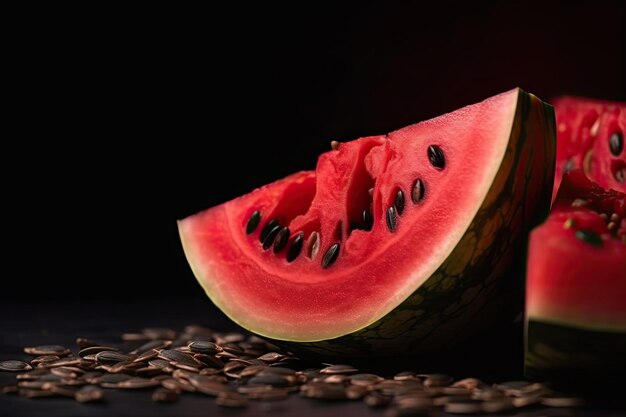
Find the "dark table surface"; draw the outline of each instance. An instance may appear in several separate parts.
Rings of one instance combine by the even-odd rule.
[[[152,300],[34,300],[30,299],[3,301],[0,306],[0,360],[27,359],[22,350],[24,346],[42,344],[60,344],[75,348],[76,336],[85,337],[102,342],[120,342],[119,336],[125,332],[135,332],[147,327],[168,327],[179,330],[189,323],[201,324],[221,331],[240,330],[203,298],[169,300],[164,298]],[[0,395],[0,416],[65,416],[133,416],[255,416],[274,415],[303,417],[312,416],[385,416],[385,410],[371,409],[359,401],[325,402],[307,399],[293,395],[286,401],[259,403],[253,401],[247,409],[225,409],[216,405],[213,399],[203,395],[185,394],[174,404],[156,404],[151,401],[149,390],[133,391],[106,390],[103,404],[80,404],[68,399],[60,398],[25,399],[12,395]],[[450,358],[438,362],[374,361],[361,362],[358,366],[362,372],[372,371],[387,376],[406,369],[429,372],[444,371],[455,377],[475,376],[491,382],[520,378],[521,349],[515,348],[521,344],[520,326],[516,326],[504,337],[495,338],[480,346],[468,346],[461,358],[456,362]],[[568,416],[611,417],[626,416],[626,411],[601,406],[592,409],[568,410],[530,408],[509,416]],[[15,379],[13,374],[0,371],[0,386],[7,385]],[[434,416],[449,415],[442,412]],[[504,340],[500,346],[496,340]]]

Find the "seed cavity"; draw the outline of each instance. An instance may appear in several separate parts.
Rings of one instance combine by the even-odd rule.
[[[402,190],[398,190],[394,200],[394,205],[398,215],[402,215],[405,205],[405,198],[403,193]]]
[[[416,204],[420,202],[424,197],[425,189],[423,181],[421,179],[417,179],[414,183],[411,192],[411,197],[412,201]]]
[[[578,230],[575,234],[578,239],[588,244],[599,247],[602,246],[602,239],[599,235],[592,231],[586,230]]]
[[[262,246],[264,250],[266,250],[270,248],[274,242],[275,239],[278,233],[281,229],[281,226],[277,224],[276,226],[269,231],[267,235],[263,241],[263,245]]]
[[[323,269],[327,268],[335,262],[338,256],[339,252],[340,244],[336,243],[331,246],[323,256],[321,265]]]
[[[288,251],[287,256],[287,262],[293,262],[299,255],[301,251],[303,245],[304,239],[304,232],[299,232],[294,238]]]
[[[622,132],[618,131],[612,133],[609,139],[609,146],[611,153],[615,156],[617,156],[622,152],[623,148],[623,136]]]
[[[386,223],[389,230],[389,231],[393,232],[396,228],[397,224],[397,218],[396,211],[395,207],[392,206],[387,209],[386,216]]]
[[[306,247],[306,256],[311,260],[315,259],[319,252],[320,248],[320,237],[319,232],[315,231],[311,233],[311,234],[307,240]]]
[[[270,221],[269,221],[262,230],[260,234],[260,238],[259,239],[261,243],[263,243],[267,237],[271,230],[273,230],[276,226],[280,226],[278,220],[274,219]]]
[[[257,228],[259,224],[261,219],[261,215],[259,211],[257,210],[252,213],[247,222],[246,227],[246,234],[250,234],[254,232]]]
[[[435,145],[430,145],[428,148],[428,157],[430,162],[435,168],[439,169],[443,169],[445,166],[445,159],[444,154],[442,150],[439,146]]]
[[[369,210],[364,210],[363,213],[362,217],[363,217],[364,230],[369,231],[371,231],[373,224],[373,218]]]
[[[279,230],[279,231],[276,236],[274,242],[273,253],[277,253],[284,249],[287,244],[288,240],[290,236],[290,231],[288,227],[284,227]]]

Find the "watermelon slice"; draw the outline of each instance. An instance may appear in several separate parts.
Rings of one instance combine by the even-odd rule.
[[[533,379],[567,380],[576,377],[583,378],[622,379],[618,372],[626,369],[626,195],[613,190],[607,191],[587,179],[580,169],[565,174],[548,221],[532,232],[529,249],[527,285],[527,335],[526,374]]]
[[[333,142],[333,150],[321,155],[315,171],[300,172],[178,222],[184,250],[195,276],[213,302],[238,324],[253,332],[298,349],[327,354],[360,355],[441,349],[476,333],[514,299],[521,304],[523,285],[505,272],[517,253],[523,252],[528,231],[547,215],[554,175],[555,147],[555,128],[552,108],[526,92],[515,89],[431,120],[384,135],[367,137],[344,143]]]
[[[583,169],[588,178],[594,181],[604,188],[626,192],[626,152],[624,148],[624,132],[626,132],[626,103],[571,97],[564,97],[554,100],[557,122],[557,160],[555,182],[553,193],[553,200],[556,195],[563,174],[574,169]]]

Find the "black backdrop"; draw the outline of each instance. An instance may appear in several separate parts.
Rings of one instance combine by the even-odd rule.
[[[110,10],[49,21],[44,10],[8,16],[18,28],[11,34],[4,66],[13,74],[5,80],[11,90],[2,150],[4,241],[1,297],[165,297],[169,295],[203,297],[188,268],[178,241],[175,220],[229,199],[296,170],[313,168],[318,154],[329,149],[329,142],[382,133],[447,112],[518,85],[546,100],[563,93],[619,100],[626,100],[624,6],[622,1],[570,2],[551,1],[538,3],[504,2],[458,6],[447,2],[426,7],[418,3],[361,2],[351,6],[321,6],[312,2],[287,11],[276,6],[235,4],[206,10]]]

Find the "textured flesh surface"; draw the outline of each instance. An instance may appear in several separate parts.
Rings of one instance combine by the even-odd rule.
[[[619,133],[623,136],[626,131],[626,103],[594,100],[585,98],[563,97],[553,101],[557,120],[557,160],[553,199],[556,195],[563,173],[575,169],[583,169],[588,178],[594,181],[604,188],[626,192],[626,145],[618,155],[614,155],[610,150],[609,139],[612,134]]]
[[[497,293],[495,283],[511,260],[511,249],[547,209],[554,170],[554,126],[552,109],[520,90],[513,90],[472,106],[386,135],[341,144],[338,150],[321,155],[316,172],[302,172],[179,222],[184,249],[194,273],[212,300],[237,323],[259,334],[280,340],[321,341],[307,346],[329,353],[359,350],[354,344],[370,338],[382,343],[395,333],[407,336],[407,342],[433,332],[435,327],[460,330],[483,309],[486,300]],[[258,238],[261,226],[252,235],[245,235],[245,223],[255,209],[262,213],[261,227],[274,217],[294,232],[321,232],[321,252],[314,261],[303,255],[288,265],[284,255],[262,250]],[[403,189],[407,202],[395,232],[389,232],[383,216],[398,188]],[[350,230],[349,225],[369,202],[366,191],[372,186],[373,230]],[[446,157],[446,168],[438,171],[428,162],[427,147],[433,144],[440,146]],[[319,263],[322,255],[334,242],[342,242],[337,262],[324,271]],[[410,188],[417,177],[426,183],[426,196],[420,204],[411,203]],[[437,312],[424,298],[427,293],[442,293],[455,289],[455,299],[439,294]],[[438,326],[439,314],[448,314],[449,326]]]
[[[527,313],[529,318],[551,323],[565,324],[570,326],[605,331],[626,331],[626,195],[613,190],[607,191],[587,179],[578,169],[565,175],[551,214],[547,221],[532,232],[529,250],[527,286]],[[581,230],[590,231],[602,239],[600,244],[590,244],[575,235]],[[612,214],[615,219],[613,228],[608,227]],[[602,212],[607,216],[606,220],[601,217]]]

